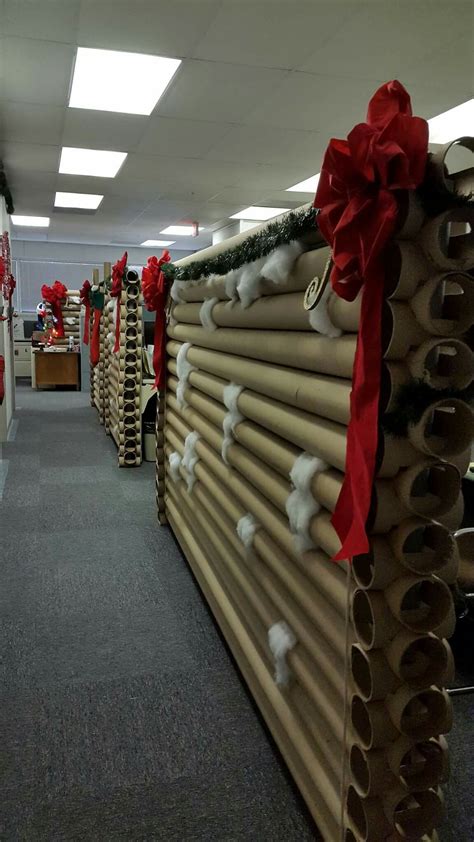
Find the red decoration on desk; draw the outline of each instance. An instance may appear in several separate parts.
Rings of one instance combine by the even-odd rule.
[[[52,312],[56,320],[56,324],[54,330],[54,336],[57,338],[64,338],[64,328],[61,303],[66,299],[67,293],[67,287],[61,282],[57,280],[50,286],[44,284],[41,288],[41,292],[43,300],[51,304]]]
[[[142,269],[142,290],[145,304],[147,311],[155,311],[154,348],[153,360],[155,376],[155,387],[159,390],[164,388],[166,376],[165,354],[166,342],[166,315],[167,281],[161,268],[164,263],[169,263],[171,258],[169,252],[165,250],[159,260],[154,256],[148,258],[147,266]]]
[[[404,87],[396,80],[379,87],[369,103],[366,123],[356,125],[346,140],[332,139],[326,151],[314,203],[320,210],[317,225],[331,247],[334,264],[331,276],[332,288],[341,298],[352,301],[362,287],[361,314],[353,372],[350,421],[348,426],[345,476],[332,521],[343,546],[334,560],[351,558],[370,549],[366,529],[374,477],[378,435],[378,414],[381,368],[381,319],[384,277],[383,250],[395,231],[399,205],[396,191],[415,189],[424,178],[428,147],[428,126],[425,120],[412,116],[410,97]]]
[[[112,268],[112,282],[110,290],[111,297],[117,298],[115,333],[115,342],[113,350],[114,354],[119,351],[120,343],[120,303],[123,280],[128,258],[127,250],[119,261],[117,261]]]
[[[90,317],[91,299],[90,301],[91,285],[89,280],[85,280],[79,292],[81,304],[85,306],[85,319],[83,339],[83,344],[88,345],[89,343],[89,333]]]

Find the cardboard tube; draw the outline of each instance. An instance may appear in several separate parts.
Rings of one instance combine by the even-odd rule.
[[[398,829],[405,838],[418,838],[427,832],[431,831],[442,821],[443,813],[442,800],[436,791],[432,789],[416,792],[407,793],[403,788],[397,787],[385,794],[382,799],[386,816],[390,823]]]
[[[451,149],[458,145],[472,152],[474,151],[474,141],[472,137],[459,137],[440,147],[431,155],[431,159],[429,163],[429,177],[433,182],[436,188],[442,193],[450,195],[464,195],[469,196],[472,192],[472,188],[468,186],[472,181],[473,170],[469,169],[453,173],[450,172],[447,164],[447,157]]]
[[[428,259],[435,265],[447,270],[468,271],[474,267],[474,208],[467,206],[452,208],[440,214],[426,223],[420,234],[420,243]],[[451,232],[453,223],[470,225],[470,229],[468,233],[457,236],[453,236]]]
[[[428,333],[419,325],[410,309],[402,302],[386,300],[383,305],[382,322],[382,352],[385,360],[391,360],[404,359],[411,347],[418,346],[428,338]]]
[[[356,343],[356,335],[348,334],[336,339],[312,333],[273,330],[268,331],[221,328],[213,332],[206,331],[201,327],[180,324],[168,327],[168,335],[177,340],[227,353],[235,354],[280,365],[348,378],[352,378],[352,372]]]
[[[364,702],[362,698],[355,694],[352,698],[351,705],[351,724],[358,742],[365,749],[379,748],[386,745],[399,736],[397,729],[391,721],[384,703],[380,701]]]
[[[389,610],[383,593],[375,591],[371,592],[356,589],[352,595],[352,613],[354,628],[359,642],[363,648],[368,649],[384,646],[401,630],[400,623]]]
[[[385,533],[411,514],[433,518],[437,518],[450,510],[455,503],[460,492],[461,477],[458,470],[454,465],[436,460],[425,460],[409,467],[403,471],[392,481],[380,479],[376,480],[369,521],[370,527],[374,533]]]
[[[345,424],[349,422],[351,381],[329,376],[313,374],[301,371],[270,365],[236,356],[217,354],[217,352],[191,347],[188,351],[187,358],[189,362],[204,370],[192,371],[189,377],[189,383],[207,394],[222,401],[223,390],[228,381],[235,382],[262,395]],[[175,342],[169,342],[168,351],[174,358],[181,346]],[[169,360],[169,371],[176,374],[176,365],[174,360]],[[225,379],[220,380],[218,375],[224,375]]]
[[[433,573],[442,569],[453,560],[457,562],[456,546],[452,536],[448,530],[440,524],[426,521],[420,518],[409,518],[397,527],[389,536],[390,543],[396,557],[403,565],[414,573],[421,574]]]
[[[467,387],[472,380],[472,372],[474,356],[468,345],[458,339],[448,338],[427,340],[416,351],[412,352],[409,358],[409,367],[413,376],[425,379],[433,388],[440,389],[448,388],[463,389]]]
[[[471,589],[474,585],[474,529],[470,528],[462,529],[455,533],[454,538],[455,539],[459,555],[459,564],[458,579],[461,586]]]
[[[351,671],[355,686],[360,696],[366,701],[381,700],[396,689],[402,682],[418,690],[433,684],[439,685],[446,677],[448,666],[448,656],[443,641],[433,635],[416,635],[403,629],[383,648],[368,651],[358,644],[353,644],[351,651]]]
[[[417,740],[428,739],[436,735],[446,733],[452,727],[452,713],[451,704],[446,691],[433,687],[419,691],[415,691],[403,684],[393,695],[388,696],[385,703],[393,724],[400,733]]]
[[[417,244],[405,241],[393,240],[387,247],[385,266],[385,292],[388,298],[393,299],[407,300],[412,298],[420,285],[428,280],[433,273],[433,268]]]
[[[422,790],[436,786],[447,779],[449,768],[448,746],[444,737],[440,736],[419,742],[413,742],[409,737],[401,736],[387,748],[387,760],[390,769],[394,775],[400,778],[401,782],[407,789]]]
[[[388,585],[384,592],[385,597],[394,616],[407,628],[415,632],[428,632],[438,627],[448,616],[452,603],[452,598],[450,590],[444,582],[436,576],[426,577],[419,577],[407,574]]]
[[[391,827],[383,811],[382,805],[378,799],[374,798],[368,798],[362,799],[357,792],[353,785],[350,785],[347,792],[347,797],[346,808],[349,821],[352,823],[358,834],[360,840],[364,842],[379,842],[386,838],[391,829]]]
[[[438,516],[438,521],[452,532],[455,532],[460,527],[464,517],[464,498],[462,490],[460,490],[457,498],[453,506],[445,513]]]
[[[419,323],[428,333],[446,336],[461,336],[470,328],[474,321],[474,291],[471,277],[468,273],[456,272],[444,272],[433,276],[418,290],[410,303],[412,309]]]
[[[468,404],[463,401],[455,399],[443,399],[432,404],[426,409],[418,422],[408,426],[408,436],[414,447],[428,455],[448,459],[452,456],[465,452],[469,447],[474,436],[474,417],[471,409]]]

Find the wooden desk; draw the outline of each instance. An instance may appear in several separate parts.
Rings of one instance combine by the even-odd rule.
[[[79,352],[57,351],[52,352],[42,351],[33,351],[35,372],[34,383],[36,389],[45,386],[61,386],[66,385],[75,386],[77,391],[80,389],[80,368],[79,364],[80,356]]]

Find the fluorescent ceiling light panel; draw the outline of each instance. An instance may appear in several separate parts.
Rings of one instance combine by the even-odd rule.
[[[20,226],[37,227],[49,227],[50,223],[50,217],[28,216],[19,215],[13,214],[15,215],[11,215],[11,219],[14,225]]]
[[[162,234],[176,236],[193,236],[195,233],[195,229],[194,225],[171,225],[164,229],[160,233]],[[199,233],[206,229],[201,227],[200,226]]]
[[[59,169],[59,173],[69,174],[94,176],[111,178],[115,177],[126,157],[128,153],[111,151],[66,147],[62,147]]]
[[[320,173],[319,173],[290,187],[286,188],[287,192],[302,192],[314,194],[316,192],[317,186],[319,181]]]
[[[289,208],[266,207],[256,206],[251,206],[231,216],[230,218],[235,219],[265,221],[281,214],[289,210]]]
[[[69,102],[69,107],[144,115],[150,115],[181,63],[179,59],[125,52],[78,47]]]
[[[149,239],[141,243],[141,246],[152,247],[162,247],[164,248],[173,244],[176,241],[157,240],[153,239]]]
[[[470,135],[473,133],[474,119],[474,99],[471,99],[435,117],[428,120],[429,130],[429,143],[443,144],[462,136]]]
[[[104,196],[99,194],[72,193],[68,192],[56,192],[54,206],[62,208],[71,208],[90,209],[94,210],[98,208]]]

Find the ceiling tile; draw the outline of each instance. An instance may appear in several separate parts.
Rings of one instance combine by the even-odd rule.
[[[452,39],[467,31],[472,32],[472,3],[467,0],[456,0],[456,4],[438,2],[438,0],[417,0],[413,2],[372,2],[358,2],[358,13],[352,17],[348,26],[341,27],[338,32],[323,45],[315,49],[313,55],[301,63],[300,69],[328,75],[352,76],[358,78],[375,78],[385,81],[403,76],[406,62],[418,61],[421,65],[424,56],[445,43],[447,37]]]
[[[242,117],[273,93],[288,75],[286,71],[276,69],[256,68],[213,62],[191,60],[184,62],[169,90],[158,104],[157,109],[160,115],[192,119],[225,122],[240,122]]]
[[[5,89],[10,101],[55,105],[65,105],[67,100],[75,50],[71,45],[37,40],[30,38],[19,38],[13,37],[4,40],[5,64]]]
[[[87,47],[101,47],[167,56],[181,57],[189,54],[193,47],[206,31],[220,4],[217,0],[158,0],[141,0],[138,4],[123,0],[82,0],[78,28],[78,44]]]
[[[6,35],[30,38],[44,39],[48,41],[60,41],[70,43],[75,43],[80,0],[48,0],[46,5],[35,0],[4,0],[4,17],[2,23]]]
[[[148,122],[146,117],[101,111],[67,108],[65,112],[63,145],[84,148],[103,149],[128,152],[136,148]]]
[[[316,131],[328,139],[335,134],[346,133],[365,115],[368,100],[380,83],[376,80],[365,80],[335,77],[325,77],[306,73],[294,72],[268,97],[244,119],[243,123],[264,127],[285,128],[289,126],[302,130]]]
[[[58,171],[60,150],[58,146],[11,142],[2,143],[2,154],[3,160],[7,174],[10,170],[29,171],[41,171],[53,173]]]
[[[1,104],[2,118],[0,125],[0,139],[7,141],[29,142],[33,139],[40,144],[61,145],[62,129],[64,115],[64,108],[57,106],[39,105],[28,103],[21,103],[8,101]]]
[[[193,54],[202,59],[248,65],[284,68],[297,68],[304,59],[333,34],[355,11],[355,3],[330,0],[315,1],[295,0],[288,2],[277,0],[270,5],[266,0],[254,0],[246,3],[224,0],[220,10]]]
[[[177,119],[156,115],[149,119],[142,138],[135,151],[148,155],[163,155],[195,158],[204,156],[218,140],[227,134],[232,129],[232,124],[204,121]]]
[[[319,160],[321,153],[327,143],[327,139],[325,135],[307,131],[296,131],[263,126],[235,126],[224,138],[216,142],[206,157],[211,160],[233,161],[255,163],[279,163],[284,165],[289,160],[297,160],[302,164],[306,164],[310,167],[315,160]]]

